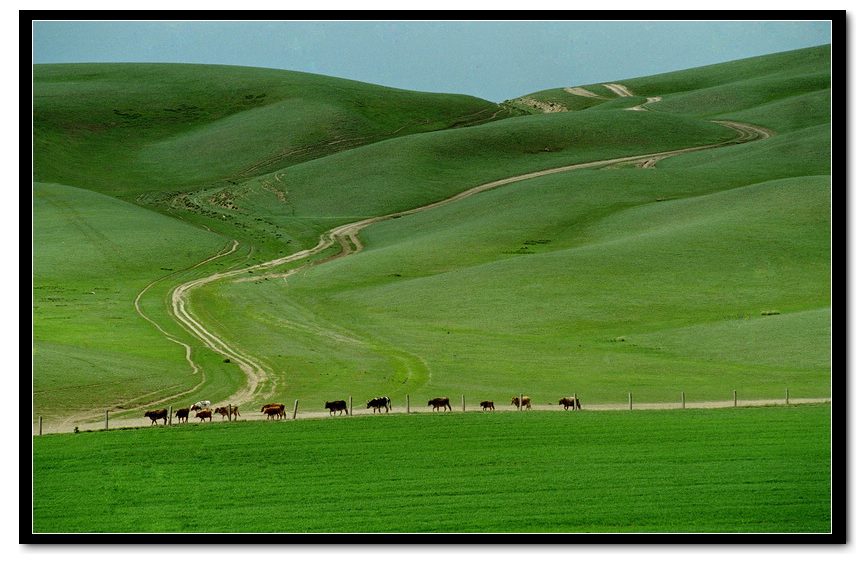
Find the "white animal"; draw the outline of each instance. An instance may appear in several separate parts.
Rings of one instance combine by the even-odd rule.
[[[209,407],[211,404],[211,402],[207,400],[203,400],[197,402],[190,407],[191,412],[192,411],[197,411],[201,409]]]

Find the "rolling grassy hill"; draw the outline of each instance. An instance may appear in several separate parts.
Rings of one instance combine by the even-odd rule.
[[[221,397],[239,385],[243,376],[207,350],[197,346],[191,356],[205,367],[199,372],[186,361],[183,347],[162,335],[154,323],[179,341],[194,343],[168,316],[166,297],[172,286],[186,280],[189,268],[216,253],[237,236],[244,243],[237,252],[202,268],[225,269],[254,254],[273,256],[293,244],[279,224],[257,222],[258,234],[230,218],[232,203],[221,195],[222,188],[261,173],[391,137],[443,128],[458,128],[508,115],[497,105],[468,96],[417,93],[310,74],[264,69],[194,65],[130,65],[84,64],[34,66],[34,405],[38,413],[50,416],[144,405],[151,400],[193,393]],[[140,299],[141,308],[154,324],[137,315],[132,305],[139,292],[150,287]]]
[[[285,268],[203,285],[191,295],[195,315],[205,326],[269,365],[277,400],[296,398],[314,406],[339,396],[473,394],[502,399],[523,391],[545,404],[576,390],[587,404],[620,401],[629,390],[645,401],[670,401],[685,389],[693,399],[726,399],[735,387],[743,397],[779,397],[786,386],[799,396],[829,396],[830,302],[829,47],[822,47],[620,82],[638,96],[621,99],[597,84],[584,87],[608,98],[600,100],[558,91],[531,94],[536,99],[573,100],[566,112],[533,115],[466,96],[415,93],[287,71],[191,65],[47,65],[34,68],[35,181],[34,198],[34,386],[37,412],[50,413],[137,406],[179,393],[176,403],[205,394],[217,402],[241,386],[243,374],[180,329],[168,313],[168,294],[182,281],[311,248],[325,230],[354,220],[408,210],[494,180],[560,166],[731,141],[737,134],[710,119],[740,120],[773,130],[772,138],[666,158],[647,169],[625,166],[575,171],[518,182],[437,209],[376,224],[360,232],[365,251],[285,277]],[[183,349],[135,312],[132,300],[153,281],[142,302],[144,312],[175,338],[191,345],[200,373],[186,361]],[[198,267],[192,266],[227,248],[233,238],[241,242],[237,251]],[[99,287],[114,297],[101,301],[74,293]],[[663,97],[644,111],[625,111],[650,96]],[[77,297],[61,306],[50,300],[63,294]],[[83,236],[80,214],[92,213]],[[88,390],[69,395],[62,384]]]

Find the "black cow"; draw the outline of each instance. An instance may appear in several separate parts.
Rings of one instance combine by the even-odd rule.
[[[491,410],[495,410],[494,402],[492,401],[483,401],[479,404],[483,409],[483,411]]]
[[[189,408],[181,408],[177,409],[176,414],[178,422],[182,420],[188,422],[188,417],[190,410]]]
[[[345,400],[338,400],[334,401],[326,401],[324,407],[330,410],[330,415],[332,415],[338,411],[341,415],[343,411],[347,416],[348,412],[347,405]]]
[[[374,413],[377,410],[380,414],[381,408],[385,408],[386,412],[389,412],[391,405],[391,401],[389,397],[385,396],[381,396],[372,399],[368,401],[367,405],[367,409],[372,408]]]
[[[438,411],[440,408],[452,411],[449,401],[449,397],[437,397],[428,401],[428,406],[433,406],[433,411]]]
[[[581,409],[581,405],[579,399],[575,397],[564,397],[559,400],[558,404],[563,406],[566,411],[569,407],[573,410],[577,409]]]
[[[163,409],[148,411],[144,414],[145,417],[149,417],[152,421],[151,425],[156,424],[159,419],[163,420],[165,425],[167,423],[168,413],[167,409],[163,408]]]

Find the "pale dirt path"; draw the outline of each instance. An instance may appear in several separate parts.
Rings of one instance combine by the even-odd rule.
[[[607,88],[620,97],[632,97],[637,96],[632,92],[625,86],[621,84],[613,83],[607,83],[602,85]]]
[[[379,222],[434,209],[468,198],[482,192],[510,184],[549,175],[584,169],[609,167],[629,163],[633,163],[640,167],[653,166],[658,160],[692,152],[747,142],[768,137],[773,134],[770,130],[753,125],[729,121],[716,122],[739,132],[738,139],[709,145],[567,165],[506,178],[480,185],[440,201],[409,210],[361,220],[333,228],[321,236],[318,244],[311,248],[252,266],[239,268],[214,274],[178,285],[171,293],[171,311],[179,323],[208,348],[237,364],[247,378],[246,386],[220,403],[240,406],[244,409],[257,402],[266,404],[268,391],[273,389],[268,377],[268,367],[260,360],[232,345],[206,328],[190,311],[189,298],[191,291],[213,282],[265,270],[314,256],[336,244],[342,248],[339,253],[320,262],[335,260],[361,251],[363,246],[358,236],[360,230]],[[276,276],[289,276],[304,269],[306,265]]]
[[[143,312],[140,302],[145,293],[156,284],[165,279],[183,272],[187,272],[234,252],[240,244],[234,239],[230,248],[226,248],[207,258],[193,265],[161,277],[151,282],[141,290],[134,300],[133,305],[137,314],[151,324],[169,340],[183,347],[186,360],[192,370],[193,375],[199,373],[200,368],[191,358],[192,347],[166,331],[157,323]],[[76,412],[66,417],[43,426],[43,428],[72,430],[76,426],[84,425],[98,418],[104,417],[105,410],[101,408]],[[162,396],[158,400],[142,404],[134,409],[114,411],[115,416],[134,411],[138,411],[160,403],[168,402],[176,398],[193,392],[202,386],[206,381],[206,377],[202,371],[202,380],[191,389],[187,389],[169,396]],[[160,389],[135,398],[123,400],[126,404],[135,402],[145,397],[158,394]]]
[[[629,108],[626,108],[626,110],[639,111],[648,111],[647,105],[651,104],[656,103],[662,100],[662,97],[658,96],[654,96],[652,97],[648,97],[645,102]]]
[[[686,402],[684,409],[681,402],[649,403],[634,403],[631,407],[627,403],[587,405],[583,402],[582,409],[574,412],[576,414],[586,411],[629,411],[700,409],[710,409],[808,405],[819,404],[831,404],[831,398],[792,398],[788,400],[780,399],[738,400],[735,407],[732,400],[705,402]],[[270,421],[275,424],[297,420],[324,419],[332,417],[346,417],[346,415],[330,415],[328,411],[318,406],[299,406],[295,419],[293,413],[294,401],[286,405],[286,419]],[[459,400],[452,402],[452,412],[435,412],[422,402],[412,398],[410,414],[431,414],[441,416],[459,415],[463,410]],[[406,415],[406,404],[395,404],[389,413],[377,414],[365,408],[365,403],[358,402],[352,409],[352,416],[357,417]],[[109,419],[108,429],[138,428],[155,426],[143,413],[140,419]],[[229,423],[227,419],[216,414],[211,421],[200,421],[191,416],[188,423],[177,423],[176,419],[172,421],[172,425],[205,425]],[[266,421],[267,417],[256,410],[241,410],[238,421]],[[532,412],[545,411],[564,411],[562,406],[554,404],[534,404],[531,410],[524,410],[529,417]],[[105,421],[82,423],[78,425],[80,431],[96,431],[105,429]],[[512,405],[498,405],[495,411],[485,412],[492,416],[497,412],[516,412],[517,408]],[[61,429],[43,426],[43,434],[70,433],[72,429]],[[465,411],[469,413],[483,412],[477,401],[466,404]],[[33,435],[38,434],[38,426],[34,424]]]
[[[586,97],[598,98],[602,98],[601,96],[584,88],[580,87],[565,87],[564,91],[574,95]]]

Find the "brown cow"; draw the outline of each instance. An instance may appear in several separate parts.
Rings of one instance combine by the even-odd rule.
[[[202,409],[198,411],[197,411],[195,416],[203,421],[205,419],[212,421],[212,411],[209,409]]]
[[[449,397],[437,397],[428,401],[428,406],[433,406],[433,410],[437,412],[440,408],[444,409],[445,408],[452,411],[449,401]]]
[[[494,403],[493,401],[483,401],[479,404],[483,409],[483,411],[491,410],[495,410]]]
[[[564,397],[559,400],[558,404],[563,405],[565,410],[567,410],[569,406],[573,410],[577,409],[581,409],[581,405],[579,399],[575,397]]]
[[[181,408],[177,409],[176,414],[178,422],[182,420],[188,422],[188,415],[191,409],[187,408]]]
[[[272,403],[270,404],[266,404],[262,406],[260,412],[263,413],[267,413],[269,409],[274,409],[278,411],[273,412],[278,414],[277,418],[286,418],[285,409],[285,405],[278,403]]]
[[[528,396],[522,396],[522,405],[527,409],[531,409],[531,398]],[[511,404],[519,407],[520,397],[518,396],[513,396],[511,402]]]
[[[237,406],[231,406],[230,414],[228,407],[217,407],[213,413],[222,415],[223,421],[225,417],[228,416],[230,421],[232,414],[236,420],[239,415],[239,410]]]
[[[280,407],[268,407],[264,409],[264,412],[267,416],[268,420],[275,418],[277,419],[286,417],[285,413],[284,406]]]
[[[156,422],[160,419],[164,420],[164,424],[167,424],[168,413],[167,409],[163,408],[163,409],[148,411],[144,414],[145,417],[149,417],[152,421],[151,425],[159,423]]]
[[[348,412],[347,405],[345,400],[338,400],[334,401],[326,401],[324,407],[330,410],[330,416],[337,412],[341,414],[344,412],[347,416]]]

